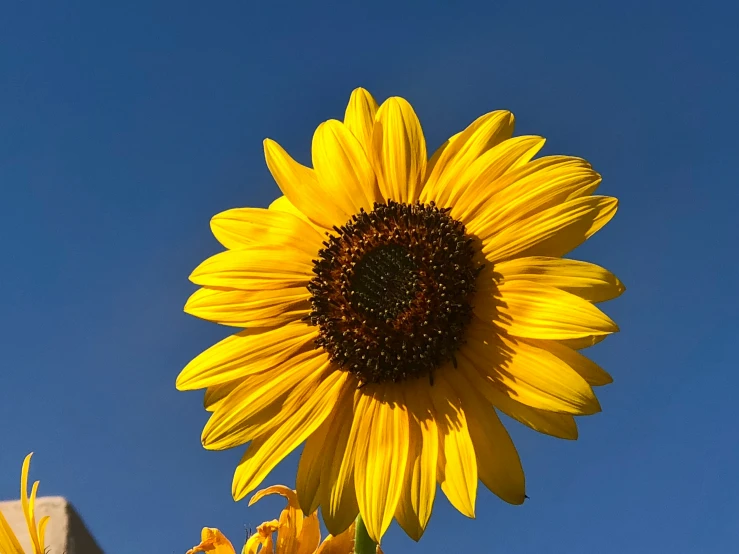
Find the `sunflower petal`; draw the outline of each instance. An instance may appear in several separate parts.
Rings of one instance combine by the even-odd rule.
[[[497,331],[493,325],[483,323],[479,321],[473,321],[468,330],[468,340],[464,352],[467,357],[490,384],[520,403],[535,408],[573,415],[587,415],[601,411],[597,399],[591,388],[581,376],[560,359],[547,350],[536,347],[524,341],[508,337]]]
[[[303,250],[310,256],[314,256],[321,247],[323,236],[303,219],[293,214],[283,211],[258,208],[235,208],[220,213],[211,218],[211,230],[218,241],[228,249],[241,249],[257,244],[261,244],[278,246],[285,245]]]
[[[306,402],[295,409],[288,419],[268,433],[257,438],[250,444],[236,469],[233,482],[232,493],[235,500],[239,500],[256,488],[266,476],[282,459],[288,455],[319,427],[330,413],[347,378],[346,372],[335,371],[328,374],[317,390]]]
[[[186,552],[186,554],[195,554],[203,552],[210,554],[236,554],[232,544],[223,534],[219,529],[203,527],[201,534],[201,543]]]
[[[512,136],[514,125],[514,118],[511,112],[501,110],[483,116],[467,129],[444,151],[430,176],[422,195],[422,201],[427,202],[433,201],[442,206],[453,205],[450,201],[450,193],[453,189],[455,184],[467,169],[482,155],[491,148]]]
[[[424,181],[428,182],[430,175],[434,173],[437,164],[446,150],[452,143],[460,138],[463,132],[462,130],[450,137],[438,147],[429,160],[427,164],[426,173]]]
[[[579,350],[591,347],[603,341],[608,335],[591,335],[583,337],[572,339],[560,340],[556,341],[563,345],[574,349]]]
[[[567,440],[576,440],[578,436],[578,428],[574,417],[570,415],[540,410],[520,403],[501,393],[495,405],[503,413],[534,430],[540,433]]]
[[[259,554],[273,554],[274,550],[274,546],[272,536],[273,533],[279,531],[279,523],[276,519],[271,521],[265,522],[257,527],[257,531],[249,537],[244,546],[241,554],[256,554],[259,550]]]
[[[355,407],[363,396],[357,388],[357,380],[350,380],[344,394],[337,404],[335,414],[332,419],[332,425],[323,453],[323,466],[319,491],[319,495],[324,522],[329,532],[335,536],[344,532],[355,520],[359,511],[356,494],[354,474],[355,458],[360,420],[355,415]]]
[[[358,405],[355,416],[363,419],[360,426],[355,463],[355,483],[357,495],[357,501],[369,535],[374,541],[379,543],[382,536],[392,520],[400,497],[408,454],[409,446],[408,416],[407,409],[393,386],[365,387],[366,401]]]
[[[35,500],[39,484],[38,480],[32,485],[30,499],[28,496],[28,478],[31,459],[34,453],[29,453],[25,458],[22,465],[21,480],[21,505],[31,539],[34,552],[39,553],[43,552],[43,545],[40,544],[35,521]]]
[[[479,128],[487,123],[492,119],[497,118],[503,112],[499,111],[495,111],[482,115],[476,119],[463,130],[452,136],[435,151],[428,165],[426,177],[426,181],[431,183],[435,182],[438,178],[453,161],[459,152],[469,139]],[[427,201],[426,196],[422,196],[422,201]],[[429,192],[433,191],[429,186]]]
[[[361,207],[370,212],[374,203],[382,201],[374,171],[360,142],[343,123],[336,120],[330,120],[319,125],[314,134],[312,149],[313,163],[317,177],[326,194],[331,196],[333,202],[337,203],[348,217],[338,224],[344,224],[351,215],[358,213]]]
[[[337,508],[341,506],[341,488],[345,483],[335,483],[340,472],[345,453],[353,414],[353,395],[350,386],[347,386],[332,413],[315,432],[306,441],[300,459],[295,485],[301,507],[306,514],[312,513],[323,503],[324,520],[328,513],[334,514]],[[354,480],[346,477],[346,487],[354,491]],[[321,496],[321,483],[327,493]],[[349,520],[357,515],[355,510]],[[354,467],[347,462],[346,467]],[[332,491],[338,494],[332,496]]]
[[[0,511],[0,552],[12,554],[23,554],[23,549],[9,524]]]
[[[544,349],[552,353],[578,373],[592,386],[601,386],[609,384],[613,382],[612,376],[595,363],[572,348],[566,346],[555,341],[550,341],[530,339],[524,339],[529,343],[536,347]]]
[[[303,521],[302,528],[297,538],[297,547],[294,554],[314,554],[319,546],[321,541],[320,523],[318,518],[318,514],[315,512],[306,517]],[[289,550],[283,550],[286,552],[293,552]]]
[[[353,523],[344,531],[336,536],[331,535],[326,538],[315,553],[316,554],[350,554],[354,551],[355,529],[355,524]]]
[[[344,211],[339,204],[335,203],[332,191],[324,189],[312,169],[306,167],[293,160],[279,144],[269,138],[263,142],[266,162],[273,177],[281,190],[293,206],[322,228],[330,230],[335,225],[343,225],[352,214]]]
[[[434,385],[429,389],[436,414],[436,420],[439,433],[439,455],[437,467],[438,477],[442,490],[452,505],[464,515],[471,518],[475,518],[475,506],[478,477],[478,469],[476,457],[467,422],[468,417],[463,410],[457,394],[448,382],[443,374],[435,375]]]
[[[392,97],[384,102],[377,111],[373,133],[373,145],[378,182],[383,199],[391,199],[399,202],[412,203],[418,199],[423,183],[427,159],[426,144],[420,122],[411,105],[404,98]]]
[[[288,503],[287,507],[281,512],[279,520],[279,527],[277,537],[277,552],[296,552],[298,548],[300,538],[303,533],[304,522],[303,513],[298,504],[297,497],[294,491],[283,485],[275,485],[264,489],[263,489],[254,494],[247,505],[251,506],[264,497],[273,494],[277,494],[284,497]],[[318,538],[310,553],[314,551],[320,541],[320,533]]]
[[[190,275],[190,280],[197,285],[242,290],[270,290],[301,286],[306,286],[313,276],[313,263],[308,253],[285,245],[278,248],[271,246],[259,244],[244,250],[228,250],[212,256],[201,263]]]
[[[563,439],[574,440],[578,438],[578,430],[573,416],[565,414],[536,409],[520,403],[501,391],[495,386],[491,386],[490,381],[461,353],[458,358],[458,363],[465,376],[481,394],[501,412],[538,432]]]
[[[324,457],[328,452],[335,452],[336,444],[336,433],[331,432],[336,426],[337,417],[336,412],[327,418],[317,430],[307,438],[299,461],[296,479],[296,490],[300,505],[304,513],[313,513],[319,506],[320,501],[319,494]]]
[[[437,480],[438,448],[439,432],[437,428],[429,398],[425,391],[407,390],[404,398],[409,407],[410,439],[409,457],[401,495],[395,515],[399,524],[413,540],[418,541],[423,534],[431,514],[436,492]]]
[[[320,236],[324,236],[326,233],[326,229],[310,220],[304,213],[299,210],[289,201],[287,197],[283,195],[274,200],[268,207],[269,210],[288,213],[297,217],[306,223],[317,232]]]
[[[486,321],[491,321],[511,335],[527,338],[557,340],[579,338],[592,335],[613,333],[618,331],[617,325],[593,304],[575,295],[550,286],[528,281],[514,279],[501,281],[497,286],[496,299],[482,299],[475,310],[477,315]]]
[[[588,167],[572,164],[554,165],[542,171],[536,171],[517,179],[492,196],[489,201],[481,207],[478,215],[469,222],[467,230],[484,240],[501,232],[514,223],[535,215],[547,209],[558,206],[569,200],[592,194],[602,180],[600,175]]]
[[[504,276],[505,280],[524,280],[554,287],[595,303],[610,300],[619,296],[626,288],[616,276],[602,267],[590,263],[569,259],[535,256],[536,257],[517,258],[496,264],[495,271]]]
[[[497,182],[503,175],[514,170],[528,162],[544,145],[545,139],[538,136],[519,136],[504,141],[485,152],[469,165],[453,185],[453,189],[449,204],[452,208],[451,215],[461,221],[468,221],[473,214],[498,190],[504,186],[505,181]]]
[[[185,312],[196,317],[224,325],[239,327],[271,327],[285,324],[302,319],[310,313],[310,295],[305,287],[293,287],[284,289],[247,291],[235,290],[226,290],[203,287],[190,296],[184,308]]]
[[[242,383],[245,379],[237,379],[223,383],[207,387],[203,400],[203,404],[206,411],[212,412],[216,410],[226,397]]]
[[[462,409],[467,416],[468,427],[477,461],[479,478],[488,489],[503,500],[512,504],[523,504],[525,497],[525,479],[519,456],[511,439],[492,406],[483,399],[474,385],[465,379],[465,373],[460,373],[451,381],[462,402]]]
[[[243,383],[224,399],[213,413],[206,424],[202,434],[202,442],[204,447],[211,450],[223,450],[243,444],[285,421],[293,412],[315,395],[328,371],[335,371],[331,366],[326,353],[310,354],[301,359],[292,359],[280,366],[259,376],[259,380],[251,380]]]
[[[357,88],[351,94],[350,99],[345,112],[344,124],[359,141],[369,159],[372,154],[372,135],[375,117],[378,109],[378,104],[369,92],[363,88]]]
[[[38,536],[39,544],[43,547],[45,544],[45,537],[46,529],[50,520],[50,516],[46,516],[42,517],[38,524]]]
[[[515,257],[540,256],[561,257],[581,244],[606,224],[616,213],[618,202],[615,198],[609,197],[590,196],[569,201],[542,211],[523,220],[513,223],[496,235],[483,240],[483,252],[487,260],[494,264]]]
[[[176,381],[177,390],[194,390],[220,384],[260,372],[277,366],[294,356],[298,351],[309,347],[317,336],[316,329],[301,322],[297,322],[270,329],[248,329],[226,338],[203,352],[191,361],[181,372]]]

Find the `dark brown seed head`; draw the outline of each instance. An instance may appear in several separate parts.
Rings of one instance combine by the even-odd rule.
[[[397,381],[424,375],[431,377],[434,370],[446,361],[454,361],[454,354],[463,341],[463,333],[472,316],[471,300],[481,266],[474,261],[475,251],[463,225],[448,215],[449,209],[440,209],[433,204],[404,204],[389,200],[384,204],[376,203],[372,212],[362,211],[328,237],[314,264],[315,275],[308,287],[311,294],[312,309],[309,320],[320,329],[317,342],[340,367],[355,374],[362,384]]]

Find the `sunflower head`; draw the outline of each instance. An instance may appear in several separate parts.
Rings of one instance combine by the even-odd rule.
[[[201,287],[188,301],[184,310],[196,316],[243,329],[197,356],[177,377],[180,390],[205,389],[205,406],[212,414],[201,436],[205,448],[222,449],[249,443],[234,475],[233,494],[237,500],[252,492],[281,459],[305,442],[297,472],[296,502],[304,514],[313,514],[319,506],[330,533],[342,534],[360,513],[376,543],[394,518],[416,540],[422,535],[431,513],[438,485],[458,511],[473,518],[478,480],[508,503],[519,504],[525,500],[524,475],[516,449],[498,417],[499,411],[542,433],[568,439],[578,437],[574,418],[601,410],[592,386],[608,384],[611,376],[579,352],[618,330],[616,325],[595,304],[618,296],[625,288],[613,274],[596,265],[563,257],[603,227],[616,214],[616,199],[593,195],[602,178],[584,159],[567,156],[535,157],[545,140],[537,136],[513,137],[514,118],[509,111],[494,111],[480,117],[446,141],[429,158],[419,119],[408,101],[393,96],[379,106],[365,89],[353,91],[343,121],[328,120],[317,127],[312,142],[312,168],[299,164],[271,139],[263,143],[267,165],[283,194],[267,208],[238,208],[214,216],[210,228],[226,249],[198,265],[190,279]]]

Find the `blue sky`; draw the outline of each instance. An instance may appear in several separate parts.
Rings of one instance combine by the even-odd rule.
[[[525,465],[530,502],[513,508],[481,488],[475,520],[466,520],[439,495],[426,536],[416,545],[393,524],[383,543],[387,554],[464,552],[551,553],[730,552],[739,540],[739,434],[736,430],[738,297],[736,153],[739,149],[736,7],[720,3],[543,2],[388,3],[106,2],[10,2],[0,22],[0,159],[2,272],[0,419],[0,498],[16,498],[21,458],[35,450],[32,471],[44,495],[66,495],[75,505],[108,553],[180,553],[196,543],[202,526],[219,526],[237,543],[245,528],[276,516],[283,503],[269,499],[250,509],[230,498],[230,482],[241,451],[205,452],[198,441],[205,418],[200,393],[177,393],[173,381],[186,361],[230,331],[185,315],[181,306],[194,287],[186,281],[191,268],[220,249],[207,228],[212,214],[237,206],[265,206],[279,193],[262,160],[262,139],[271,136],[306,163],[313,130],[323,119],[341,117],[351,89],[365,85],[378,99],[401,94],[415,105],[432,148],[483,112],[506,107],[517,116],[517,133],[547,136],[546,152],[584,156],[605,176],[601,192],[621,198],[620,212],[610,225],[576,252],[577,257],[607,266],[626,282],[627,294],[604,306],[623,331],[588,353],[612,373],[616,383],[599,391],[604,413],[581,420],[578,442],[557,441],[507,421]],[[293,484],[297,458],[291,456],[264,482]]]

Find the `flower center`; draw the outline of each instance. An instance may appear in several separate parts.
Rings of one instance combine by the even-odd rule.
[[[472,316],[471,299],[475,289],[475,280],[482,266],[474,262],[475,251],[463,225],[448,215],[449,209],[440,209],[433,204],[405,204],[389,201],[385,204],[375,204],[371,212],[361,211],[329,237],[314,264],[315,276],[308,286],[311,296],[312,310],[308,320],[319,327],[317,342],[341,368],[356,375],[362,384],[395,381],[426,375],[431,379],[434,370],[449,359],[456,365],[454,355],[463,340],[463,333]]]
[[[363,256],[355,266],[353,274],[350,278],[350,302],[357,311],[367,316],[377,318],[387,322],[394,320],[410,307],[419,289],[419,278],[416,264],[411,253],[407,247],[392,243],[378,246]]]

